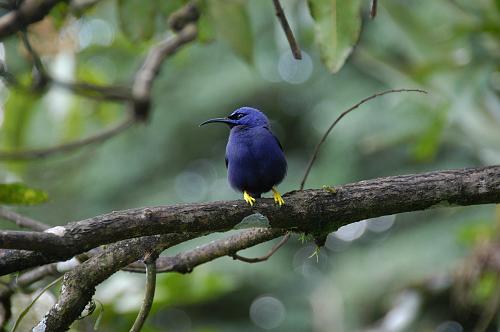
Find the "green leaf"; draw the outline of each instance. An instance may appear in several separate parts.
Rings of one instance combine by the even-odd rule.
[[[236,54],[245,60],[246,62],[251,63],[253,59],[253,36],[249,17],[248,15],[243,1],[233,0],[213,0],[208,3],[210,7],[210,11],[212,22],[218,37],[228,43],[234,52]],[[205,25],[205,29],[209,32],[209,27]]]
[[[326,66],[334,73],[339,71],[352,51],[358,39],[361,28],[361,16],[360,12],[361,4],[361,0],[308,0],[310,12],[315,22],[315,37],[319,45],[321,57]]]
[[[157,1],[129,0],[118,0],[118,12],[120,28],[126,37],[132,42],[136,42],[148,40],[153,36],[155,29],[155,19],[157,12]]]
[[[30,188],[25,185],[21,183],[12,183],[10,184],[0,184],[0,204],[17,204],[30,205],[39,204],[44,202],[48,200],[48,194],[41,190]]]

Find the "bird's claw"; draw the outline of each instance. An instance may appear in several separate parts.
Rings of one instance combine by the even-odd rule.
[[[246,202],[251,206],[253,206],[253,204],[254,204],[256,200],[249,194],[245,191],[243,193],[243,197]]]
[[[273,187],[272,189],[274,201],[280,206],[284,205],[285,203],[280,193]]]

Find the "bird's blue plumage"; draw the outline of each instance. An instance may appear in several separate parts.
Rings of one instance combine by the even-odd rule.
[[[228,171],[228,181],[233,188],[242,192],[247,192],[254,197],[260,197],[261,194],[269,191],[283,180],[286,174],[287,166],[286,160],[281,145],[278,140],[271,131],[269,121],[265,115],[256,109],[248,107],[238,108],[226,118],[220,118],[207,121],[202,124],[213,122],[222,122],[228,124],[231,128],[226,150],[226,164]]]

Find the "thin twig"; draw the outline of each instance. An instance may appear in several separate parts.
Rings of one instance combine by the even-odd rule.
[[[299,46],[294,36],[279,0],[272,0],[276,11],[276,15],[278,18],[284,31],[291,49],[294,58],[298,60],[302,59],[301,51]]]
[[[373,20],[376,17],[377,13],[377,6],[378,0],[372,0],[371,3],[370,12],[370,16]]]
[[[12,329],[11,328],[11,332],[15,332],[21,321],[35,303],[40,297],[43,294],[51,287],[53,286],[62,279],[62,275],[47,285],[42,289],[39,292],[33,299],[27,307],[21,312],[19,316],[16,320]]]
[[[44,67],[40,57],[31,44],[29,40],[27,32],[25,28],[20,30],[20,36],[24,46],[30,55],[32,59],[34,67],[35,72],[34,73],[33,88],[37,90],[45,87],[49,80],[47,73]]]
[[[71,12],[77,15],[81,15],[84,11],[92,7],[97,4],[100,0],[71,0],[69,5],[70,9]]]
[[[18,226],[24,228],[30,229],[36,231],[43,231],[51,227],[51,226],[45,224],[38,221],[9,210],[3,207],[0,207],[0,218],[10,221],[14,222]]]
[[[287,233],[286,233],[284,237],[275,245],[273,247],[266,255],[259,257],[253,258],[249,258],[241,256],[236,253],[230,256],[235,260],[239,260],[248,263],[254,263],[266,261],[268,259],[287,242],[290,237],[291,233],[289,232]]]
[[[308,164],[307,168],[300,184],[300,191],[304,188],[305,183],[312,167],[318,155],[320,149],[322,145],[325,141],[327,137],[336,125],[343,117],[363,104],[368,101],[376,98],[383,95],[391,93],[408,92],[416,92],[428,94],[425,90],[417,89],[391,89],[378,93],[374,94],[362,100],[339,115],[336,119],[330,126],[324,134],[316,146],[313,154]]]
[[[50,10],[60,2],[66,2],[69,0],[26,0],[22,1],[18,9],[10,11],[4,15],[0,17],[0,39],[9,36],[35,22],[42,20],[50,11]]]
[[[142,328],[151,309],[155,293],[156,283],[156,260],[155,256],[150,255],[144,259],[144,264],[146,268],[146,281],[145,296],[139,312],[133,325],[129,332],[139,332]]]
[[[212,242],[188,251],[180,253],[174,256],[162,256],[157,259],[157,272],[162,273],[169,272],[190,273],[195,267],[221,257],[226,256],[231,256],[236,252],[273,239],[278,237],[283,234],[283,230],[275,230],[263,228],[252,228]],[[143,273],[145,272],[143,265],[136,262],[121,270],[130,272]]]
[[[47,148],[33,149],[17,151],[0,151],[0,160],[28,160],[48,157],[66,152],[70,152],[82,147],[98,143],[104,142],[128,128],[135,122],[135,118],[133,114],[129,114],[125,119],[116,125],[91,136],[76,141]]]
[[[131,101],[132,97],[129,88],[120,86],[108,86],[98,85],[90,83],[84,82],[68,82],[60,81],[52,77],[49,77],[50,81],[55,85],[65,88],[78,95],[93,99],[100,100],[121,102],[122,101]]]

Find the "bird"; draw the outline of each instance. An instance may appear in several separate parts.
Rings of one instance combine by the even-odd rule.
[[[285,203],[283,198],[276,188],[286,176],[287,170],[287,164],[281,143],[272,132],[269,120],[264,113],[255,108],[249,107],[242,107],[237,109],[225,118],[215,118],[202,122],[199,127],[210,123],[223,123],[229,126],[230,132],[226,148],[225,159],[228,181],[232,188],[243,193],[243,198],[251,207],[256,202],[256,198],[260,198],[262,194],[272,190],[274,200],[280,207]]]

